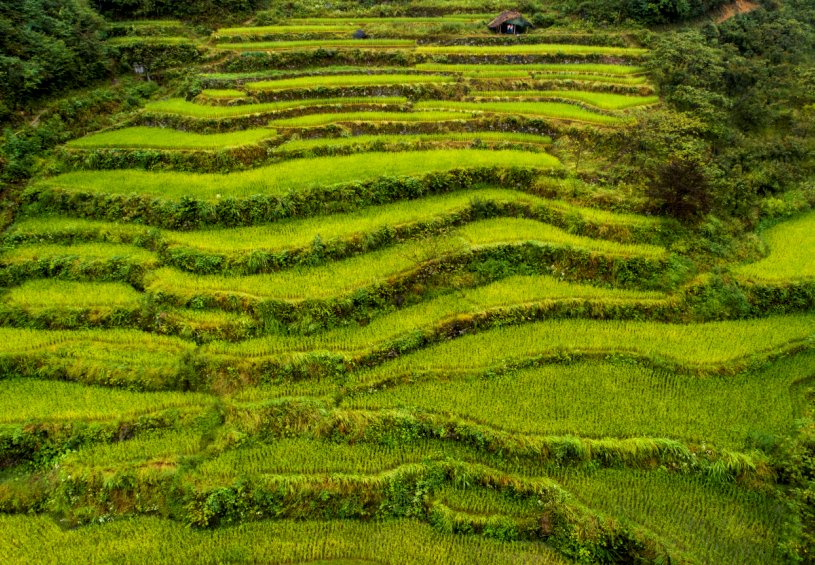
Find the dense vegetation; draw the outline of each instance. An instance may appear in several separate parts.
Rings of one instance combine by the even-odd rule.
[[[509,563],[815,563],[815,81],[815,7],[803,0],[726,3],[715,0],[523,1],[518,7],[537,27],[520,36],[493,35],[484,24],[507,5],[496,0],[286,1],[27,0],[20,6],[0,3],[0,120],[4,127],[0,159],[0,550],[5,562]]]

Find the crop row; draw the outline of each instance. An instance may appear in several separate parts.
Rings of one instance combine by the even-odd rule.
[[[273,142],[278,138],[275,130],[262,128],[208,135],[176,130],[168,128],[154,128],[141,126],[118,129],[93,134],[73,140],[65,145],[70,148],[83,149],[112,148],[133,148],[140,149],[144,148],[180,150],[204,150],[225,149],[241,146],[258,144],[262,142]]]
[[[778,353],[807,347],[812,338],[812,316],[790,315],[745,321],[715,322],[688,325],[630,321],[548,320],[488,330],[431,346],[419,352],[405,354],[389,361],[380,360],[381,365],[355,372],[347,384],[360,395],[358,402],[383,402],[402,389],[409,396],[411,388],[401,389],[396,385],[413,379],[432,383],[441,378],[462,378],[576,357],[618,355],[647,360],[657,366],[684,367],[693,372],[729,373]],[[35,374],[95,384],[134,387],[146,390],[205,390],[225,378],[227,383],[240,374],[246,384],[266,378],[275,379],[293,370],[292,361],[299,358],[308,363],[308,354],[281,355],[276,360],[263,340],[232,344],[210,344],[199,350],[191,342],[130,330],[111,330],[55,331],[0,328],[5,347],[2,357],[5,373]],[[343,356],[324,350],[318,352],[334,360],[330,370],[344,372]],[[388,383],[398,387],[368,398],[363,393]],[[329,382],[314,389],[330,393]],[[322,374],[329,367],[314,365]],[[548,335],[547,341],[541,342],[539,335]],[[301,394],[311,386],[307,381]],[[279,364],[269,370],[270,362]]]

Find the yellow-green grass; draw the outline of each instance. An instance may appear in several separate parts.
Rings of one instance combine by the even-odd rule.
[[[467,72],[514,71],[520,71],[542,73],[562,73],[596,75],[621,76],[639,75],[645,72],[644,68],[640,66],[613,64],[587,63],[518,64],[455,64],[433,63],[422,63],[415,66],[417,70],[436,72],[450,72],[454,73]]]
[[[118,420],[175,408],[182,408],[207,404],[211,398],[206,395],[197,393],[163,392],[136,392],[57,381],[46,381],[34,379],[9,378],[0,380],[0,424],[33,422],[80,421],[85,422]]]
[[[569,90],[551,90],[541,91],[532,90],[528,91],[472,91],[471,96],[482,98],[502,98],[535,99],[545,98],[554,99],[566,99],[580,101],[607,110],[622,110],[639,106],[655,104],[659,102],[659,96],[642,96],[628,95],[600,92],[593,92]]]
[[[68,472],[86,470],[90,468],[120,471],[125,467],[133,465],[137,466],[149,463],[161,463],[164,467],[179,463],[181,459],[200,452],[204,444],[200,432],[193,428],[179,431],[158,430],[138,435],[134,438],[119,442],[95,444],[67,455],[59,464]]]
[[[167,245],[178,244],[206,251],[230,253],[260,249],[297,248],[311,244],[318,234],[323,241],[348,238],[381,229],[385,226],[403,226],[419,222],[431,222],[459,212],[471,205],[474,199],[487,202],[514,203],[532,208],[548,208],[578,220],[606,226],[639,228],[657,230],[661,222],[659,218],[574,206],[561,201],[547,199],[508,189],[474,187],[466,190],[408,201],[399,201],[389,204],[373,206],[345,214],[337,214],[297,220],[284,220],[270,224],[251,227],[189,231],[158,230],[136,224],[91,220],[58,216],[36,216],[18,220],[6,232],[7,241],[36,241],[82,239],[112,242],[131,241],[145,236],[153,229]]]
[[[734,270],[740,275],[749,280],[779,283],[786,281],[809,280],[815,277],[815,211],[811,211],[795,218],[776,225],[762,233],[762,237],[769,247],[770,251],[767,257],[754,263],[743,265]]]
[[[331,88],[365,86],[383,86],[407,84],[447,83],[454,82],[457,78],[447,75],[412,74],[356,74],[348,75],[310,76],[295,78],[253,82],[246,83],[245,88],[250,91],[278,91],[298,89]]]
[[[217,134],[202,134],[165,128],[139,126],[107,131],[86,136],[68,142],[67,147],[86,149],[109,148],[137,149],[194,150],[208,150],[223,149],[256,144],[274,139],[278,134],[274,129],[260,128]]]
[[[11,288],[3,298],[3,302],[8,306],[19,308],[32,313],[57,309],[61,310],[90,309],[135,309],[141,304],[143,295],[127,284],[111,282],[79,282],[43,279],[24,282],[21,286]]]
[[[365,325],[351,325],[308,336],[275,334],[234,344],[210,344],[205,351],[214,355],[244,358],[275,356],[285,356],[292,352],[325,351],[350,357],[358,356],[416,332],[424,332],[437,325],[455,318],[495,309],[516,307],[524,305],[560,301],[610,303],[631,303],[654,302],[665,299],[665,295],[657,292],[611,289],[567,282],[551,276],[539,275],[517,275],[481,287],[463,289],[376,317]]]
[[[430,347],[420,352],[406,355],[386,364],[356,376],[358,383],[371,383],[406,375],[435,375],[478,374],[511,362],[527,360],[549,355],[598,354],[625,354],[685,364],[704,370],[720,370],[725,366],[756,356],[760,357],[790,347],[804,345],[815,336],[815,315],[807,314],[746,320],[693,324],[689,325],[631,321],[557,320],[544,321],[487,331]]]
[[[455,143],[462,143],[478,141],[489,143],[497,143],[543,145],[550,144],[552,140],[549,136],[509,132],[481,131],[483,132],[455,132],[436,134],[378,135],[363,135],[347,137],[333,138],[291,139],[277,147],[276,151],[288,152],[299,151],[307,151],[319,148],[334,148],[354,146],[402,144],[407,145],[424,142]]]
[[[414,105],[414,110],[432,110],[437,111],[452,110],[466,112],[482,112],[556,119],[560,120],[584,122],[602,125],[616,125],[626,123],[627,118],[596,113],[573,104],[556,102],[496,102],[490,101],[472,102],[450,101],[421,101]]]
[[[35,362],[37,375],[54,375],[63,380],[74,380],[87,383],[132,387],[147,390],[166,389],[181,386],[178,382],[183,365],[183,356],[193,351],[194,344],[175,338],[160,336],[134,330],[102,330],[56,331],[0,328],[0,340],[5,345],[0,355],[12,360],[21,360],[30,368]]]
[[[497,516],[525,517],[540,516],[542,508],[538,497],[518,498],[491,488],[486,488],[459,486],[446,486],[434,491],[433,498],[434,502],[439,503],[452,510],[478,516]]]
[[[151,172],[132,170],[71,172],[40,181],[34,187],[116,194],[142,194],[171,200],[194,194],[199,199],[216,200],[220,198],[249,196],[258,194],[279,195],[342,183],[371,180],[385,176],[415,176],[463,167],[499,167],[508,165],[544,169],[550,169],[559,167],[558,160],[548,154],[511,150],[446,149],[401,153],[375,152],[354,155],[295,159],[251,170],[225,174],[199,174],[172,172]]]
[[[568,44],[516,44],[518,45],[462,46],[431,46],[423,45],[415,47],[418,54],[437,55],[473,55],[477,56],[504,55],[593,55],[601,56],[638,58],[648,53],[648,49]]]
[[[151,252],[134,246],[109,243],[80,243],[73,245],[49,244],[37,244],[23,245],[9,249],[0,256],[0,264],[13,265],[35,261],[51,260],[65,258],[74,258],[85,262],[119,260],[143,264],[147,266],[156,266],[158,262],[157,256]]]
[[[200,95],[207,98],[228,99],[242,98],[246,96],[245,92],[235,89],[205,89],[201,91]]]
[[[702,377],[681,375],[662,369],[653,369],[633,364],[595,361],[550,365],[522,370],[499,376],[469,376],[447,379],[443,377],[402,385],[350,399],[347,403],[349,407],[367,409],[413,408],[434,413],[449,414],[514,433],[605,438],[662,437],[699,445],[704,444],[726,449],[741,450],[749,447],[747,439],[757,434],[767,437],[783,437],[789,432],[797,414],[790,393],[790,385],[815,369],[815,354],[809,352],[796,357],[784,359],[758,373]],[[551,334],[541,332],[538,336],[539,341],[550,341]],[[618,341],[615,345],[625,350],[625,344]]]
[[[573,235],[553,226],[532,220],[508,218],[500,218],[472,223],[443,236],[399,244],[385,249],[316,267],[305,267],[268,274],[233,277],[216,275],[198,276],[167,268],[159,269],[145,276],[145,288],[152,293],[158,292],[188,298],[203,293],[210,295],[224,293],[285,300],[301,300],[332,297],[363,287],[386,282],[388,278],[413,270],[424,262],[450,254],[460,253],[484,245],[533,241],[583,249],[601,254],[662,257],[666,254],[663,248],[648,245],[625,244]]]
[[[343,65],[333,65],[321,67],[307,67],[287,70],[273,69],[260,71],[240,72],[210,72],[199,74],[201,78],[227,81],[250,80],[260,79],[291,78],[298,76],[320,75],[324,76],[336,74],[367,74],[369,71],[363,67]],[[399,72],[403,73],[411,68],[399,67],[377,66],[376,73],[393,72]]]
[[[333,33],[345,32],[352,33],[355,29],[352,24],[348,23],[342,24],[307,24],[263,26],[249,27],[240,27],[220,28],[214,32],[214,37],[219,40],[225,37],[248,36],[280,35],[287,34],[293,35],[297,34],[318,32]]]
[[[575,73],[530,73],[526,71],[519,71],[507,70],[505,71],[467,71],[461,74],[467,78],[484,79],[504,79],[509,78],[528,79],[526,78],[544,81],[559,81],[601,83],[632,86],[642,85],[646,84],[647,79],[643,76],[629,76],[589,74]]]
[[[269,125],[282,128],[292,128],[315,127],[341,123],[363,122],[367,123],[386,122],[409,123],[426,123],[467,120],[473,118],[459,112],[447,111],[398,112],[369,112],[331,113],[315,114],[272,120]]]
[[[382,445],[361,443],[354,445],[332,443],[324,441],[298,438],[294,439],[281,439],[264,446],[231,450],[202,464],[196,473],[196,483],[229,484],[241,477],[278,474],[299,474],[308,475],[341,473],[374,475],[406,464],[421,463],[426,460],[450,458],[475,460],[471,450],[456,444],[428,441],[394,447]]]
[[[61,565],[65,563],[150,563],[158,565],[185,563],[256,562],[297,563],[315,565],[371,565],[375,564],[404,565],[424,564],[471,565],[475,555],[480,565],[503,565],[514,562],[558,565],[568,563],[544,543],[536,542],[501,542],[483,537],[440,533],[428,525],[412,520],[368,521],[306,521],[280,520],[243,523],[233,527],[204,530],[192,529],[185,524],[155,517],[126,518],[76,529],[65,529],[45,515],[0,515],[0,552],[13,563],[32,563]]]
[[[255,115],[270,114],[293,109],[326,106],[376,105],[403,105],[408,103],[407,99],[403,97],[344,97],[340,98],[323,98],[296,100],[229,106],[217,106],[198,104],[179,98],[156,101],[148,103],[144,110],[151,113],[168,114],[200,119],[223,119]]]
[[[703,479],[681,474],[632,470],[604,469],[591,472],[571,471],[557,475],[557,480],[582,502],[594,510],[604,512],[646,528],[671,547],[689,555],[698,563],[736,563],[748,565],[759,565],[786,562],[778,547],[783,530],[792,526],[789,522],[792,517],[784,502],[760,491],[736,486],[719,486],[705,483]]]
[[[371,49],[375,50],[388,49],[407,49],[414,50],[416,41],[411,40],[389,39],[343,40],[327,39],[322,40],[282,41],[237,43],[221,43],[216,46],[220,49],[242,51],[291,51],[317,49]]]

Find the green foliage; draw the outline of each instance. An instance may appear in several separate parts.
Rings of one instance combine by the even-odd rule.
[[[0,84],[0,124],[10,118],[10,113],[40,97],[84,85],[105,75],[107,68],[107,60],[101,33],[104,26],[103,20],[81,0],[24,0],[20,2],[5,0],[0,3],[0,76],[4,77]]]
[[[205,135],[162,128],[138,127],[132,127],[103,132],[86,136],[66,143],[68,147],[83,149],[106,148],[154,148],[176,150],[209,150],[256,144],[265,141],[275,140],[276,131],[272,129],[256,129],[219,134]]]
[[[597,113],[572,104],[553,102],[499,102],[495,101],[473,102],[447,101],[422,101],[413,105],[415,110],[453,110],[465,112],[487,112],[520,116],[532,116],[603,125],[618,125],[626,123],[626,118],[618,116]]]

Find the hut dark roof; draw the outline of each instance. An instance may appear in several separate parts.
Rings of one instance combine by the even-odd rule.
[[[496,28],[500,27],[504,23],[516,19],[523,20],[525,21],[521,13],[515,10],[506,10],[500,14],[494,19],[489,23],[487,24],[488,28]]]

